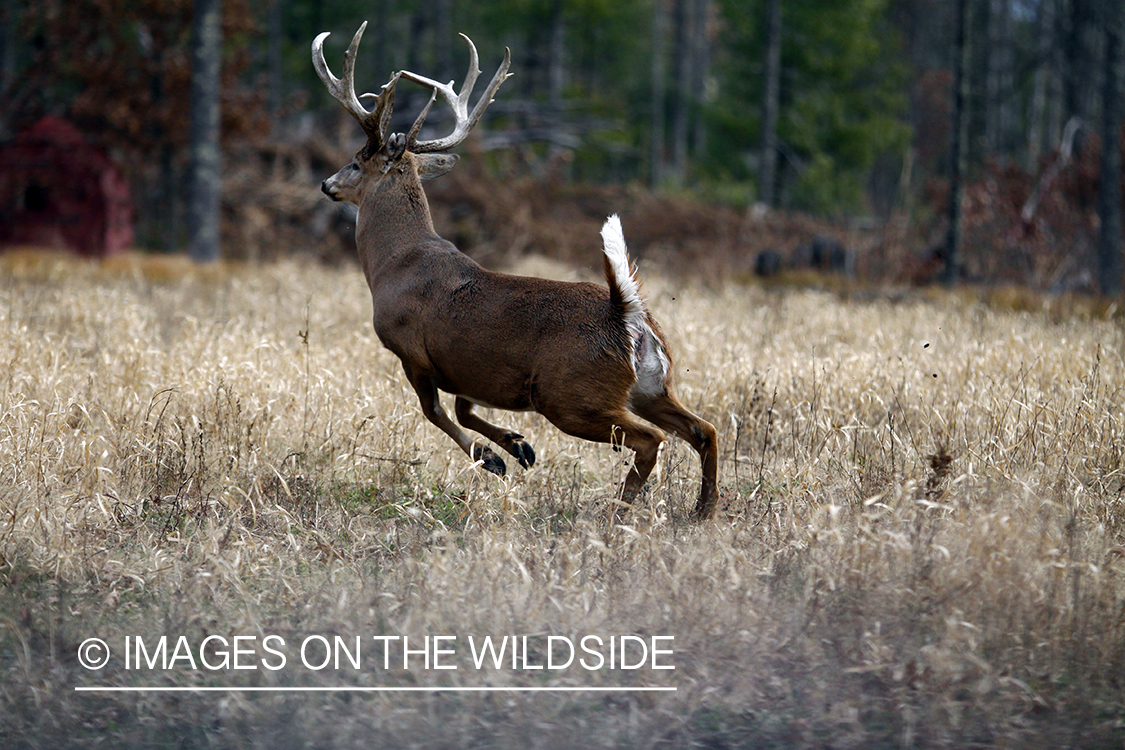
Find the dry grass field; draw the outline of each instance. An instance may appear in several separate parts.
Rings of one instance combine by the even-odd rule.
[[[8,748],[642,748],[1125,747],[1125,332],[1119,312],[1014,293],[839,294],[813,290],[685,286],[642,267],[649,300],[677,355],[679,396],[721,431],[720,510],[709,523],[687,521],[700,478],[696,455],[681,441],[667,443],[644,505],[607,524],[628,456],[564,436],[534,414],[492,415],[527,436],[539,455],[535,469],[498,478],[472,467],[451,441],[423,419],[396,361],[371,332],[369,298],[360,272],[293,264],[196,270],[168,261],[116,261],[103,266],[18,254],[0,258],[0,746]],[[631,669],[602,665],[544,669],[549,636],[659,645],[674,652]],[[182,688],[631,688],[617,691],[85,692],[75,687]],[[467,644],[491,636],[529,637],[520,662],[475,666]],[[362,639],[362,663],[321,664],[316,645]],[[82,667],[79,646],[90,637],[103,638],[114,657],[100,671]],[[154,660],[161,635],[172,663],[125,664],[127,639]],[[375,648],[410,638],[409,666]],[[528,262],[516,271],[561,274],[545,262]],[[265,649],[284,642],[285,663]],[[297,651],[315,635],[308,663]]]

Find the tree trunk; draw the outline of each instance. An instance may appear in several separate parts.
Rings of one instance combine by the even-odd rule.
[[[188,241],[190,258],[198,262],[214,262],[220,257],[220,201],[221,179],[220,123],[221,74],[221,0],[196,0],[191,44],[192,52],[190,135],[191,175],[190,181]]]
[[[563,0],[553,0],[550,17],[550,36],[548,62],[548,103],[550,112],[551,152],[556,154],[560,143],[566,140],[560,135],[564,130],[563,115],[563,104],[565,81],[566,30]]]
[[[971,43],[970,33],[971,15],[971,0],[957,0],[957,22],[955,48],[955,76],[952,118],[952,139],[950,153],[950,192],[948,210],[948,228],[945,250],[945,264],[941,277],[943,284],[950,286],[956,283],[960,276],[962,264],[961,255],[962,234],[961,219],[964,190],[963,181],[967,165],[967,149],[969,114]]]
[[[1014,97],[1013,84],[1013,68],[1014,42],[1011,31],[1011,10],[1007,0],[991,0],[986,8],[987,22],[987,71],[985,109],[986,134],[985,139],[990,156],[1005,161],[1012,157],[1013,146],[1011,134],[1014,119],[1012,111]]]
[[[1105,32],[1104,73],[1102,105],[1102,136],[1101,175],[1099,190],[1099,207],[1100,229],[1098,248],[1098,267],[1099,287],[1104,295],[1113,296],[1120,294],[1122,287],[1122,216],[1120,180],[1121,176],[1122,71],[1123,15],[1121,7],[1115,0],[1103,6],[1106,15]]]
[[[390,24],[390,0],[377,0],[374,4],[374,29],[369,26],[365,33],[365,39],[370,35],[369,58],[373,74],[370,89],[380,86],[389,80],[392,69],[396,69],[396,64],[392,52],[388,31]]]
[[[693,95],[692,89],[694,56],[692,46],[694,35],[691,27],[694,16],[692,9],[694,0],[677,0],[675,7],[675,24],[676,32],[674,61],[676,73],[676,87],[672,120],[671,148],[672,154],[669,175],[677,185],[682,185],[686,178],[689,147],[690,123]]]
[[[666,57],[667,15],[666,0],[653,0],[651,80],[650,145],[650,183],[652,187],[657,188],[664,177],[666,99]]]
[[[1095,77],[1092,73],[1096,67],[1096,28],[1092,15],[1095,3],[1101,2],[1112,4],[1121,0],[1071,0],[1065,39],[1066,69],[1065,101],[1066,105],[1066,120],[1077,116],[1082,127],[1077,133],[1074,145],[1075,159],[1080,156],[1085,144],[1085,131],[1091,127],[1090,117],[1092,112],[1095,95]]]
[[[1052,36],[1055,0],[1040,0],[1036,22],[1036,48],[1037,56],[1028,119],[1026,167],[1029,173],[1037,172],[1040,159],[1043,153],[1045,144],[1050,136],[1047,121],[1048,112],[1047,108],[1049,80],[1052,74],[1051,65]]]
[[[272,0],[268,8],[267,27],[267,54],[268,76],[267,107],[271,117],[271,124],[276,122],[282,106],[284,79],[283,54],[282,46],[283,34],[284,0]]]
[[[431,10],[419,4],[410,16],[409,27],[409,33],[407,42],[406,69],[416,71],[428,69],[426,58],[427,46],[425,42],[431,20]]]
[[[1064,82],[1065,78],[1065,59],[1058,41],[1058,32],[1059,18],[1062,11],[1062,0],[1045,0],[1050,8],[1048,29],[1043,32],[1047,38],[1045,43],[1048,54],[1047,99],[1045,136],[1041,147],[1044,154],[1062,140],[1067,116],[1065,108]]]
[[[566,31],[563,0],[554,0],[551,7],[549,24],[550,28],[550,36],[548,54],[548,98],[552,109],[561,108],[565,81],[565,49]]]
[[[14,41],[12,31],[15,27],[14,10],[14,2],[10,0],[0,0],[0,95],[5,94],[14,75]],[[0,116],[0,139],[9,134],[4,133],[4,126],[10,124],[5,122],[6,116]]]
[[[694,0],[693,47],[694,58],[693,65],[692,89],[695,106],[695,116],[693,122],[691,144],[693,157],[698,158],[703,154],[706,143],[706,125],[702,110],[707,90],[707,79],[710,71],[711,49],[709,31],[711,7],[710,0]]]
[[[762,107],[762,131],[759,181],[760,202],[772,208],[776,203],[775,189],[777,182],[777,129],[779,106],[780,60],[781,54],[782,30],[780,0],[768,0],[767,6],[765,58],[764,63],[764,89]]]
[[[983,43],[978,53],[983,59],[983,67],[978,77],[985,95],[978,103],[980,122],[984,129],[983,138],[983,158],[989,159],[999,156],[999,103],[1002,95],[1000,82],[1001,52],[1001,32],[1000,14],[1002,10],[1002,0],[984,0],[978,8],[983,25],[976,30],[977,36]]]

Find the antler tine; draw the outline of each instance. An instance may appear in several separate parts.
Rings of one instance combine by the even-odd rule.
[[[369,116],[377,125],[377,130],[380,135],[380,145],[384,140],[389,128],[395,97],[395,88],[401,73],[394,73],[388,83],[383,85],[378,95],[369,93],[362,94],[359,98],[372,98],[376,100],[375,105]]]
[[[480,73],[478,52],[472,40],[465,33],[459,33],[460,37],[465,40],[469,47],[470,55],[470,59],[464,83],[458,99],[462,106],[467,108],[469,97]]]
[[[367,111],[355,93],[354,76],[358,47],[367,24],[366,20],[361,25],[344,55],[343,78],[337,78],[328,67],[324,56],[323,45],[330,32],[323,32],[314,39],[312,46],[312,59],[314,67],[329,92],[359,123],[368,136],[369,144],[381,145],[384,140],[387,126],[394,99],[394,89],[398,79],[397,74],[383,87],[379,95],[367,94],[362,96],[376,98],[373,111]]]
[[[315,38],[312,47],[313,65],[331,95],[356,119],[362,122],[368,113],[355,95],[354,78],[355,53],[366,26],[365,21],[357,31],[348,50],[345,54],[343,79],[337,78],[327,66],[322,45],[331,32],[323,32]]]
[[[493,96],[501,84],[512,75],[507,72],[511,64],[510,55],[510,51],[506,46],[504,60],[485,92],[478,101],[471,116],[471,127],[477,122],[489,104],[494,101]]]
[[[478,53],[475,46],[468,36],[460,34],[469,46],[470,60],[464,83],[459,94],[454,91],[453,82],[444,84],[408,71],[402,71],[401,76],[418,84],[432,89],[434,93],[429,103],[412,126],[407,143],[410,150],[416,153],[424,153],[445,151],[461,143],[476,124],[487,107],[492,101],[492,97],[501,84],[509,77],[510,51],[506,47],[504,60],[485,92],[478,101],[471,114],[468,110],[468,101],[480,73]],[[455,115],[454,131],[446,137],[428,141],[418,141],[417,136],[423,122],[438,94],[448,103]]]
[[[413,124],[407,135],[407,143],[409,147],[417,142],[417,137],[426,118],[436,100],[438,91],[435,88],[429,100]]]

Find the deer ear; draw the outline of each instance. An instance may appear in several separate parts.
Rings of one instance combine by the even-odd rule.
[[[459,156],[454,154],[434,153],[424,153],[422,154],[413,154],[419,177],[424,180],[432,179],[444,175],[454,167],[459,160]]]
[[[401,158],[405,151],[407,142],[406,136],[400,133],[395,133],[390,136],[379,155],[380,170],[382,174],[386,174]]]

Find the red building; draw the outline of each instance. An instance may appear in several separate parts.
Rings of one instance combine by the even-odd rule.
[[[74,125],[60,117],[46,116],[9,143],[0,146],[0,247],[29,246],[68,249],[86,256],[103,256],[128,249],[133,241],[133,206],[127,183],[118,168],[99,150],[89,144]]]

